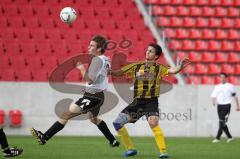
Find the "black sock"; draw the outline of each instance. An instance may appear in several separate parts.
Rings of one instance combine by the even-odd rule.
[[[65,125],[64,125],[57,121],[57,122],[54,123],[44,134],[45,139],[48,140],[58,132],[62,130],[63,129]]]
[[[108,140],[110,143],[111,145],[115,139],[115,138],[112,134],[104,121],[103,120],[97,125],[98,127],[98,128]]]
[[[8,147],[8,144],[6,136],[2,128],[0,130],[0,141],[1,147],[4,151],[9,150],[10,151]]]

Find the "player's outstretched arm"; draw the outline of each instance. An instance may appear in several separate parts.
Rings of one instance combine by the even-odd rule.
[[[183,59],[182,61],[180,61],[179,65],[178,65],[175,67],[171,67],[169,70],[169,74],[177,74],[178,73],[188,65],[192,62],[188,59],[187,58]]]
[[[237,95],[234,96],[234,97],[236,104],[236,108],[237,106],[236,111],[240,111],[240,107],[239,102]]]
[[[121,76],[125,73],[121,70],[109,70],[109,74],[115,76]]]
[[[92,81],[89,77],[87,72],[86,71],[86,70],[83,64],[81,63],[77,63],[76,66],[76,68],[80,70],[81,73],[84,80],[91,83]]]

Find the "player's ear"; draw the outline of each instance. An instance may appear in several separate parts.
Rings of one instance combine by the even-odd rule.
[[[100,46],[97,50],[98,52],[102,52],[102,48]]]

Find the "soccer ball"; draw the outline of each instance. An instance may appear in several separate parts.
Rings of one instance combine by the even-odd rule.
[[[77,16],[76,12],[73,8],[69,7],[66,7],[62,9],[60,13],[60,17],[62,21],[68,24],[70,24],[74,22],[76,20]]]

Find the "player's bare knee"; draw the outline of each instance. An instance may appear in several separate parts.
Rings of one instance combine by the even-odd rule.
[[[149,126],[152,128],[156,127],[158,124],[158,117],[154,116],[150,116],[148,119]]]
[[[98,125],[102,120],[100,118],[96,117],[90,117],[89,119],[93,124]]]
[[[113,123],[113,125],[116,131],[117,131],[123,127],[124,125],[130,121],[130,116],[124,113],[120,113]]]
[[[73,103],[69,106],[69,111],[72,113],[80,113],[81,112],[81,108],[77,105]]]

